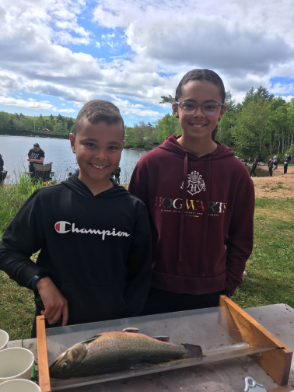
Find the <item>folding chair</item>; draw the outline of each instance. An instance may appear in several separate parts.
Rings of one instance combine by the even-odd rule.
[[[51,180],[51,176],[54,175],[54,172],[51,172],[52,166],[52,162],[47,164],[41,165],[42,164],[33,163],[34,171],[34,175],[32,176],[36,179],[43,179],[41,180],[45,182]]]

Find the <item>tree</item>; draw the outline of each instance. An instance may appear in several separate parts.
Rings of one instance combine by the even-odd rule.
[[[167,96],[161,96],[162,100],[163,101],[159,102],[160,104],[165,103],[173,103],[175,101],[175,97],[174,99],[171,95]]]
[[[182,130],[180,126],[179,119],[177,118],[173,115],[167,114],[162,119],[158,120],[157,125],[157,140],[160,144],[161,143],[165,140],[167,136],[172,135],[178,135],[182,134]]]
[[[246,95],[242,103],[243,107],[247,106],[250,102],[254,101],[256,102],[260,100],[263,101],[271,101],[274,97],[274,95],[269,93],[266,88],[265,88],[261,86],[255,91],[253,87],[252,87]]]
[[[256,156],[258,152],[263,156],[268,153],[266,145],[270,143],[270,134],[267,129],[269,113],[268,108],[268,102],[260,99],[256,102],[253,100],[248,103],[236,116],[236,122],[234,126],[231,130],[237,154],[241,156]]]
[[[229,90],[226,93],[225,102],[224,102],[227,108],[227,110],[225,111],[229,112],[233,111],[235,107],[235,102],[232,98],[232,96]]]

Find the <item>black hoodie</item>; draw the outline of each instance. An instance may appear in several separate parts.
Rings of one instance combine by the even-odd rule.
[[[4,233],[0,247],[0,269],[4,271],[21,286],[31,288],[31,281],[35,275],[50,277],[68,301],[69,311],[68,325],[140,315],[148,293],[151,276],[151,241],[148,215],[143,202],[115,183],[112,188],[95,196],[76,176],[72,177],[58,185],[37,190],[25,203]],[[36,265],[29,257],[41,248]]]

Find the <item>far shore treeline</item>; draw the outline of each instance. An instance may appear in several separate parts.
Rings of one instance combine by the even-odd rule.
[[[236,104],[232,99],[230,92],[227,92],[226,101],[227,111],[219,123],[219,131],[216,139],[234,150],[238,157],[246,159],[256,157],[260,152],[262,159],[266,160],[276,154],[280,156],[286,153],[294,154],[294,99],[287,103],[283,98],[272,95],[261,85],[257,90],[252,87],[246,95],[242,103]],[[0,116],[0,135],[13,135],[68,138],[76,119],[59,115],[57,116],[26,116],[20,113],[11,114],[1,111]],[[170,113],[155,122],[147,123],[142,121],[132,127],[125,126],[126,148],[136,148],[151,149],[162,143],[169,134],[181,135],[181,128],[178,119]],[[173,98],[163,96],[160,103],[173,102]],[[50,131],[43,131],[44,127]]]

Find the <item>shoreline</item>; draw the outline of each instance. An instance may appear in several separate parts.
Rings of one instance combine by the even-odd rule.
[[[0,132],[0,136],[2,136],[15,137],[13,136],[20,137],[37,138],[41,138],[60,139],[69,140],[69,135],[43,134],[45,133],[39,134],[41,133],[32,134],[26,135],[28,134],[1,134]],[[156,146],[147,146],[143,148],[142,147],[124,146],[124,149],[142,151],[150,151]]]

